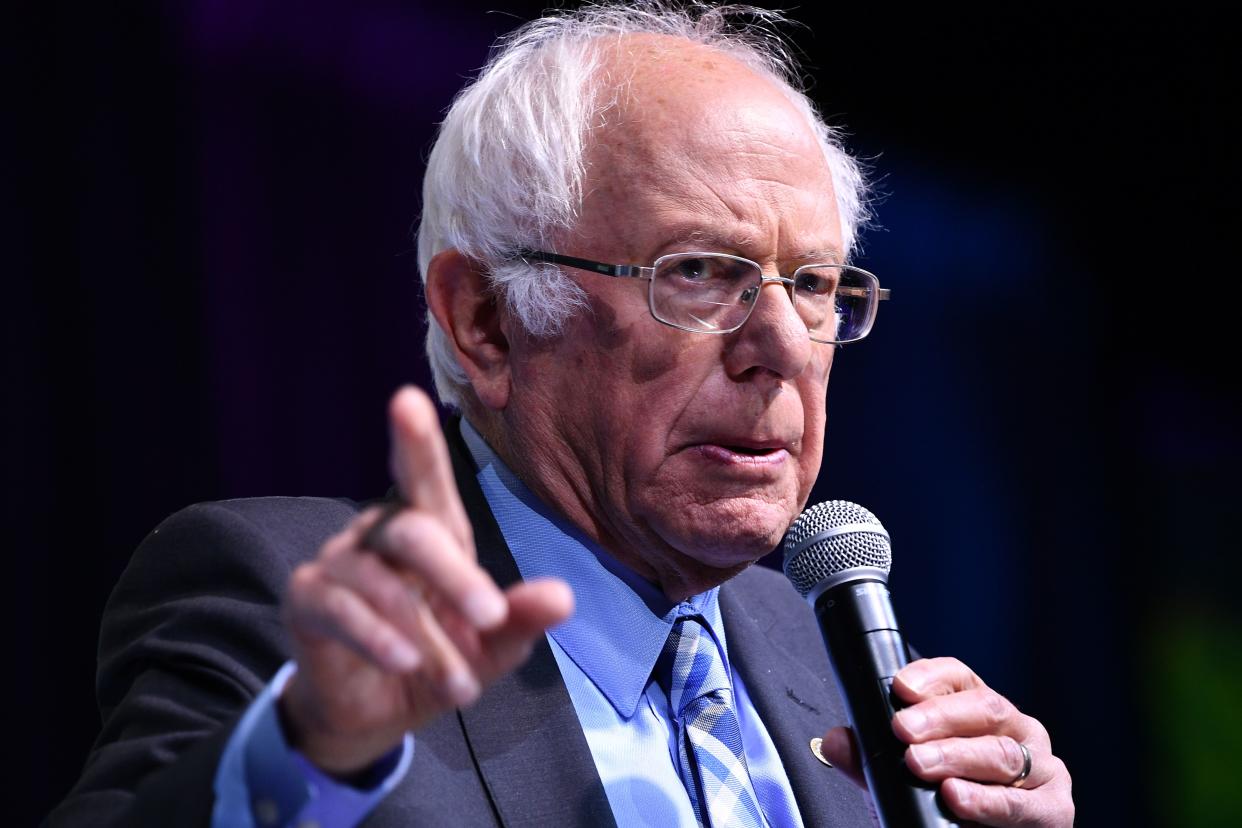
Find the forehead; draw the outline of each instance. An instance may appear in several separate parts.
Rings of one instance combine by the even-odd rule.
[[[587,156],[587,186],[579,230],[586,235],[608,234],[624,243],[628,256],[651,255],[658,246],[697,239],[744,251],[753,256],[793,258],[803,253],[840,252],[841,237],[830,173],[821,146],[805,115],[787,99],[775,82],[714,49],[663,36],[625,38],[608,52],[601,69],[606,105],[592,131]]]

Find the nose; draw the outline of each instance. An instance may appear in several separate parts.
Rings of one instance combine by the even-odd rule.
[[[794,308],[789,280],[779,278],[765,277],[749,318],[735,334],[725,357],[726,368],[732,377],[741,378],[753,372],[785,380],[793,379],[805,369],[812,356],[812,348],[816,346],[810,339],[806,325]]]

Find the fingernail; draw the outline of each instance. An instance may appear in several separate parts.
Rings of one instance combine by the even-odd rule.
[[[503,622],[507,613],[507,605],[503,598],[495,593],[488,590],[476,590],[468,595],[464,602],[464,611],[474,626],[484,629],[494,628]]]
[[[917,736],[926,730],[928,726],[927,716],[916,708],[908,708],[900,711],[896,714],[900,719],[903,726],[911,735]]]
[[[942,751],[937,747],[930,745],[921,744],[911,745],[909,749],[917,765],[924,770],[929,770],[936,767],[942,763],[943,759]]]
[[[480,686],[477,680],[467,672],[457,672],[448,676],[447,687],[450,696],[454,703],[459,706],[467,705],[476,700],[481,690]]]

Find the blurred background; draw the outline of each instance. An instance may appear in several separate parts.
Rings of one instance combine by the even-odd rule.
[[[853,5],[792,9],[814,99],[870,165],[880,198],[858,262],[894,291],[870,339],[841,351],[833,373],[825,466],[812,499],[854,499],[878,513],[894,537],[893,597],[907,635],[924,654],[955,654],[1046,726],[1074,775],[1080,825],[1242,825],[1242,615],[1237,598],[1242,404],[1237,372],[1238,80],[1235,27],[1209,15],[1069,12],[1027,6],[988,14]],[[194,501],[267,494],[371,497],[387,489],[385,401],[399,383],[430,384],[421,344],[425,318],[410,235],[434,124],[498,35],[539,13],[540,3],[188,0],[178,3],[20,4],[6,40],[10,152],[3,167],[6,199],[3,454],[13,728],[19,733],[16,824],[34,823],[73,785],[99,725],[92,692],[99,613],[135,545],[167,514]]]

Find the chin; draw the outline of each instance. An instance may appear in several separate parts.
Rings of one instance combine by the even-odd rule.
[[[751,498],[729,498],[691,506],[668,525],[669,532],[660,532],[670,544],[692,558],[708,566],[723,569],[732,569],[752,563],[772,551],[781,541],[796,512],[792,505]]]

